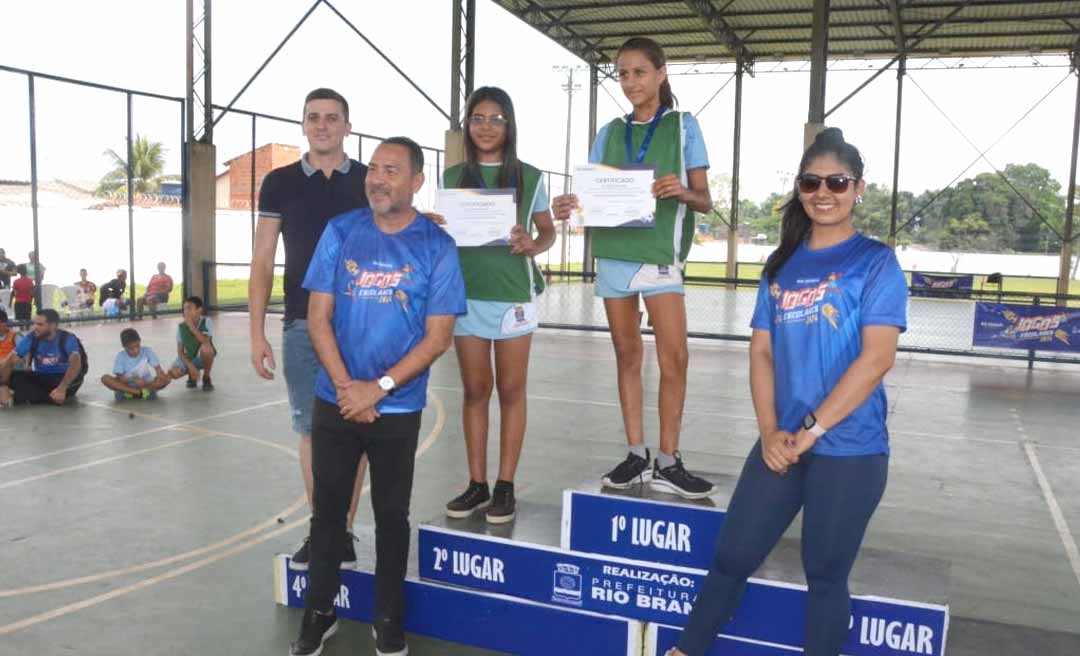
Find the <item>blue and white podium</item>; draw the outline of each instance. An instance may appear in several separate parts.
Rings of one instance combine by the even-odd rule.
[[[662,656],[677,641],[706,572],[725,512],[701,502],[684,502],[663,494],[649,498],[575,490],[565,492],[560,518],[556,509],[520,507],[516,525],[502,534],[477,520],[441,520],[419,527],[415,543],[418,577],[408,581],[408,631],[513,654],[596,654]],[[851,656],[944,656],[949,616],[945,598],[947,563],[904,554],[865,549],[852,577],[853,605],[850,633],[842,653]],[[774,656],[801,652],[807,595],[796,541],[784,541],[748,585],[741,606],[708,653],[718,656]],[[373,576],[345,570],[338,600],[340,617],[370,621]],[[287,557],[279,556],[275,564],[278,603],[301,607],[307,576],[287,570]]]

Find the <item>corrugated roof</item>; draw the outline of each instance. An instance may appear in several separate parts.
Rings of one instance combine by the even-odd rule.
[[[611,62],[620,44],[631,36],[650,36],[663,45],[669,61],[732,61],[740,50],[754,62],[810,58],[813,0],[492,0],[587,61]],[[897,5],[904,52],[913,57],[947,57],[1069,53],[1080,45],[1080,0],[832,0],[830,12],[829,58],[891,57],[900,54],[892,5]]]

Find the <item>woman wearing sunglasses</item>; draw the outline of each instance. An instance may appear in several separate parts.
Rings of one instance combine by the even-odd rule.
[[[851,605],[847,581],[869,521],[885,490],[889,451],[886,395],[881,381],[894,362],[899,334],[906,328],[907,283],[892,249],[863,235],[853,225],[852,209],[865,188],[862,158],[855,147],[845,142],[840,129],[822,131],[801,160],[795,191],[783,210],[781,244],[766,262],[753,318],[750,351],[751,391],[761,437],[751,449],[730,502],[710,571],[704,582],[674,656],[705,654],[738,606],[748,576],[758,568],[802,508],[802,556],[809,590],[805,631],[806,656],[837,656],[847,639]]]
[[[625,42],[617,53],[617,70],[622,91],[633,106],[633,113],[613,120],[598,133],[590,154],[590,162],[617,166],[651,164],[657,168],[652,191],[656,199],[653,228],[594,228],[592,248],[597,261],[596,295],[602,297],[615,350],[620,403],[629,450],[626,459],[602,477],[603,486],[621,490],[649,480],[654,489],[696,499],[713,494],[714,484],[686,471],[678,450],[687,381],[688,352],[682,269],[692,244],[695,223],[693,212],[711,212],[712,206],[707,177],[708,159],[700,127],[692,115],[674,110],[676,102],[667,78],[664,52],[655,41],[637,36]],[[660,446],[652,463],[644,438],[642,365],[644,348],[640,330],[639,294],[643,299],[654,329],[660,371],[659,400]],[[555,197],[551,208],[557,220],[566,219],[579,202],[575,195]]]
[[[468,188],[513,189],[518,213],[518,224],[513,228],[509,246],[458,248],[466,289],[468,314],[457,319],[455,330],[455,348],[464,387],[463,420],[470,480],[466,490],[447,504],[446,512],[449,517],[464,518],[485,507],[488,523],[507,523],[515,517],[514,479],[526,430],[526,387],[531,338],[538,325],[534,298],[543,291],[544,281],[532,259],[550,248],[556,237],[541,172],[516,158],[516,127],[512,102],[505,90],[483,86],[472,93],[466,104],[465,162],[444,171],[444,188]],[[488,409],[493,387],[498,389],[500,412],[500,470],[493,491],[488,489],[487,472]],[[494,349],[495,371],[491,370]]]

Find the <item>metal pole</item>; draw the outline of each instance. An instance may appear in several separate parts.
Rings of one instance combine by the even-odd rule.
[[[898,205],[900,160],[902,125],[903,83],[906,72],[906,56],[902,56],[898,63],[896,111],[895,122],[894,162],[889,238],[889,245],[895,250],[897,240]]]
[[[42,280],[41,265],[42,260],[40,251],[39,236],[38,191],[37,160],[35,92],[34,76],[28,74],[28,90],[30,142],[31,190],[31,200],[33,235],[33,246],[37,262],[35,266],[35,284],[34,299],[39,310],[41,309],[41,284]]]
[[[811,52],[811,73],[808,123],[818,125],[823,124],[825,119],[825,109],[828,45],[829,0],[814,0],[813,13]]]
[[[252,251],[254,253],[255,236],[256,228],[256,217],[255,213],[256,201],[255,191],[256,181],[256,152],[257,148],[256,135],[256,118],[253,114],[251,117],[251,155],[250,178],[250,196],[249,200],[250,206],[251,239]]]
[[[570,68],[568,72],[568,77],[566,89],[568,96],[566,133],[564,165],[564,177],[563,194],[568,194],[570,190],[570,178],[569,174],[570,158],[571,120],[572,116],[573,78],[574,69]],[[568,221],[564,221],[562,227],[562,235],[561,262],[560,271],[565,276],[568,262],[569,250],[569,234]]]
[[[726,277],[730,279],[738,278],[738,259],[737,255],[738,247],[739,196],[742,115],[743,67],[742,56],[738,55],[736,62],[734,130],[733,141],[733,160],[731,194],[731,206],[729,214],[729,228],[727,244],[727,250]]]
[[[193,86],[194,74],[194,0],[186,0],[186,81],[185,88],[186,92],[185,101],[187,109],[185,135],[184,144],[191,144],[194,140],[194,90]]]
[[[1063,234],[1057,290],[1059,297],[1058,303],[1063,306],[1065,302],[1062,297],[1069,293],[1071,277],[1071,266],[1074,224],[1077,169],[1078,165],[1078,149],[1080,149],[1080,51],[1074,54],[1074,71],[1077,75],[1078,83],[1075,106],[1070,172],[1066,202],[1065,224]]]
[[[136,282],[134,262],[134,223],[133,210],[134,188],[133,161],[134,150],[133,129],[132,95],[129,91],[126,95],[127,133],[127,160],[126,164],[127,182],[127,202],[128,212],[129,270],[128,274],[129,278],[129,316],[133,321],[135,317]]]
[[[462,98],[461,87],[462,80],[461,75],[462,47],[461,41],[462,31],[461,17],[462,13],[462,0],[452,0],[452,32],[451,55],[451,84],[450,129],[458,129],[461,125]]]
[[[187,139],[185,114],[186,108],[182,102],[180,108],[181,156],[181,191],[182,197],[181,201],[182,263],[181,268],[183,280],[182,286],[184,299],[193,293],[190,287],[191,273],[189,263],[191,247],[190,186],[189,164],[190,160],[189,143]]]
[[[474,91],[475,49],[475,0],[466,0],[465,8],[466,12],[465,19],[465,26],[464,81],[465,85],[464,92],[466,98]]]
[[[211,79],[212,79],[211,50],[211,0],[203,0],[204,5],[203,22],[204,31],[203,46],[203,75],[204,89],[203,96],[204,120],[203,143],[213,144],[213,128],[215,123],[213,113],[213,105]]]

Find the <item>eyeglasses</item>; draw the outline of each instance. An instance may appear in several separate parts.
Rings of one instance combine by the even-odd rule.
[[[858,179],[854,177],[843,174],[836,174],[823,177],[812,174],[802,174],[796,178],[799,190],[802,193],[808,194],[816,192],[821,186],[823,181],[827,189],[831,192],[838,194],[845,193],[849,188],[850,184]]]
[[[468,120],[471,125],[479,127],[486,123],[494,127],[506,127],[510,121],[507,118],[500,114],[486,116],[479,114],[475,114],[470,116]]]

